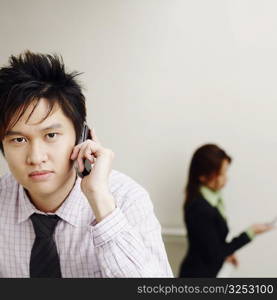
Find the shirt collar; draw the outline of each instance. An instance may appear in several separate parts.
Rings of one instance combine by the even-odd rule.
[[[200,192],[205,199],[213,206],[217,206],[222,196],[220,191],[215,191],[203,185],[200,188]]]
[[[57,215],[62,219],[67,222],[74,226],[81,226],[84,221],[81,215],[83,209],[90,205],[81,190],[80,184],[81,180],[78,176],[73,187],[69,194],[62,204],[55,213]],[[43,213],[36,208],[32,203],[22,185],[19,185],[18,202],[18,224],[26,220],[34,213]]]

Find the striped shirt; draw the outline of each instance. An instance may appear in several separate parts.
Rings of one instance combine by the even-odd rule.
[[[74,186],[69,195],[55,213],[61,218],[55,229],[54,236],[60,260],[62,278],[78,278],[82,277],[97,278],[103,277],[107,278],[116,277],[173,277],[161,235],[161,227],[154,213],[152,204],[148,194],[141,186],[129,177],[117,171],[112,170],[109,180],[109,187],[116,203],[116,209],[100,222],[96,223],[95,217],[89,204],[80,187],[81,178],[77,178]],[[44,213],[36,209],[29,199],[23,187],[15,179],[9,172],[0,179],[0,278],[30,278],[29,269],[31,250],[35,239],[35,234],[30,217],[33,213]]]

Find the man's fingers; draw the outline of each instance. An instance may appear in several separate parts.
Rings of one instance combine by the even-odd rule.
[[[100,144],[100,141],[96,135],[95,131],[92,127],[90,130],[90,133],[93,141],[95,141],[95,142]]]
[[[83,152],[83,157],[87,159],[92,163],[94,162],[94,155],[93,157],[92,152],[90,148],[91,147],[86,147]]]
[[[77,158],[77,163],[79,172],[82,172],[84,169],[84,163],[82,158],[79,154]]]
[[[78,146],[77,144],[74,148],[70,157],[73,161],[77,156],[81,147],[80,143]]]
[[[88,140],[76,146],[75,147],[71,155],[71,159],[77,160],[78,168],[79,172],[83,172],[84,168],[84,160],[87,159],[89,160],[91,164],[95,163],[96,159],[101,157],[110,158],[107,160],[113,159],[114,155],[112,151],[108,149],[103,148],[101,145],[94,140]],[[102,166],[106,159],[102,160]],[[97,138],[95,134],[93,134],[94,138],[96,137],[97,140]]]
[[[95,157],[93,155],[93,146],[90,141],[90,143],[89,144],[83,145],[80,149],[79,154],[78,152],[78,157],[77,159],[79,167],[79,171],[82,172],[84,169],[84,160],[87,159],[91,162],[89,163],[94,163],[95,159]]]

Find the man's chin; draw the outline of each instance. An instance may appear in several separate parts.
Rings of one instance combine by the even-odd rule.
[[[53,183],[51,184],[47,183],[43,182],[45,183],[41,183],[33,185],[29,185],[26,187],[24,188],[27,189],[31,194],[44,195],[51,194],[57,190],[57,187],[52,185],[54,184]]]
[[[50,194],[54,193],[54,192],[64,188],[68,183],[69,182],[74,181],[69,178],[71,177],[65,177],[57,176],[57,174],[56,173],[52,173],[48,178],[38,179],[33,179],[28,178],[28,180],[24,186],[27,190],[32,192],[32,193],[44,195],[42,194]],[[73,173],[71,176],[72,179],[76,177],[77,176]]]

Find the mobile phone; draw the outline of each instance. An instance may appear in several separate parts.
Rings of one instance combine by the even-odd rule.
[[[78,166],[77,161],[75,167],[77,173],[79,177],[83,178],[85,176],[89,175],[92,167],[90,161],[87,159],[85,159],[83,160],[84,164],[84,168],[83,172],[79,172],[78,170]],[[81,136],[78,144],[79,144],[87,140],[88,139],[92,139],[89,128],[86,123],[85,121],[84,123]]]

